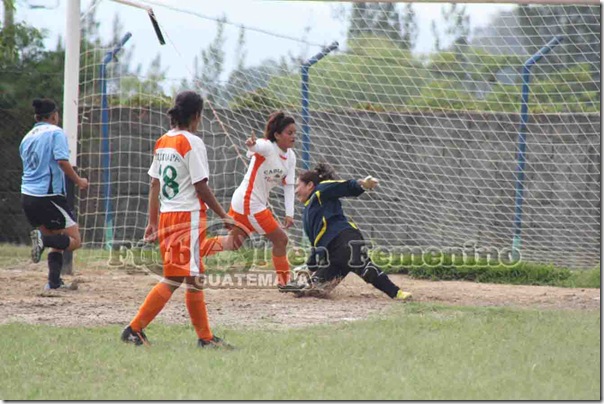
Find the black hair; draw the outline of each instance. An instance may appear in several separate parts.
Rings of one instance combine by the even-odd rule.
[[[264,137],[272,142],[276,142],[275,133],[282,133],[288,125],[296,122],[292,117],[287,115],[283,111],[278,111],[271,114],[267,122],[265,130]]]
[[[321,181],[332,180],[336,179],[337,177],[335,170],[329,164],[325,163],[319,163],[316,167],[312,169],[302,173],[299,177],[300,181],[307,183],[313,182],[316,187]]]
[[[172,127],[187,127],[195,116],[201,113],[203,109],[203,99],[197,92],[186,90],[188,91],[183,91],[177,94],[173,107],[169,109],[167,113],[170,118]]]
[[[34,111],[36,121],[40,121],[44,120],[49,119],[52,114],[57,111],[56,103],[52,100],[43,98],[44,99],[33,99],[32,104]]]

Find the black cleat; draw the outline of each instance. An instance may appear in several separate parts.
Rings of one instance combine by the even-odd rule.
[[[206,340],[200,339],[198,341],[198,347],[205,348],[221,349],[230,350],[235,350],[236,348],[232,345],[226,342],[222,339],[216,336],[212,336],[214,337],[210,340]]]
[[[121,335],[121,341],[128,343],[132,343],[137,346],[144,345],[149,345],[149,342],[145,334],[142,330],[139,332],[134,332],[129,325],[123,331]]]
[[[278,285],[278,288],[279,292],[285,293],[292,292],[294,293],[303,291],[310,288],[310,286],[306,284],[300,284],[295,281],[292,281],[285,285]]]

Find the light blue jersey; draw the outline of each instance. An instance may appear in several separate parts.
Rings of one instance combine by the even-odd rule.
[[[69,160],[69,151],[67,138],[60,127],[44,122],[37,122],[33,128],[23,139],[19,148],[20,154],[23,164],[23,172],[21,190],[23,194],[35,196],[65,195],[65,185],[63,172],[58,164],[58,160]]]

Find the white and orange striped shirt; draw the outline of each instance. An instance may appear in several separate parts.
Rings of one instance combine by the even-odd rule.
[[[242,182],[233,195],[231,203],[232,209],[242,215],[252,215],[267,209],[269,195],[272,188],[277,185],[284,186],[285,210],[286,216],[294,217],[294,193],[296,158],[295,154],[291,148],[284,153],[276,143],[263,139],[258,139],[255,145],[249,148],[246,156],[251,157],[250,165]]]
[[[148,173],[152,177],[160,180],[160,212],[190,212],[202,210],[206,210],[207,206],[197,195],[194,184],[209,177],[209,170],[207,152],[202,139],[184,130],[172,129],[157,140],[155,147],[153,161]]]

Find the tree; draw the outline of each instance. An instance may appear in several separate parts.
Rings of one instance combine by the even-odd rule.
[[[131,72],[131,62],[134,52],[135,47],[131,40],[127,46],[123,47],[119,54],[119,63],[113,64],[114,68],[111,73],[120,76],[125,75]],[[108,46],[114,46],[120,42],[124,36],[124,27],[118,14],[116,13],[112,22],[112,30],[113,36]],[[140,64],[136,69],[140,69]]]
[[[412,8],[407,6],[405,9],[406,14],[401,18],[399,11],[395,3],[369,3],[362,2],[353,4],[349,24],[347,39],[349,41],[364,36],[370,35],[389,38],[394,43],[403,49],[412,49],[417,35],[417,25],[415,21],[415,14]]]
[[[434,38],[434,50],[438,53],[441,49],[441,45],[440,36],[435,20],[431,20],[431,31]]]
[[[394,3],[377,3],[373,5],[374,11],[372,18],[373,22],[372,33],[379,36],[384,36],[390,39],[395,43],[403,47],[403,41],[401,33],[400,16],[398,11]]]
[[[369,26],[370,22],[368,16],[368,8],[367,3],[363,2],[359,2],[353,4],[347,36],[347,38],[354,38],[359,36],[370,32],[370,28]]]
[[[194,62],[195,76],[195,84],[200,87],[205,94],[207,99],[220,103],[221,99],[221,92],[220,77],[224,70],[224,65],[225,53],[223,48],[225,43],[224,32],[224,26],[227,21],[224,16],[217,21],[217,27],[216,34],[213,40],[209,45],[207,49],[202,50],[201,55],[202,66],[199,68],[199,60],[196,58]]]
[[[23,23],[18,23],[13,26],[14,45],[12,51],[0,51],[0,108],[30,108],[32,98],[41,97],[53,98],[58,103],[62,102],[63,84],[63,59],[64,51],[60,49],[56,51],[45,51],[43,42],[44,36],[40,31]],[[1,36],[5,32],[0,32]]]
[[[412,50],[415,46],[419,30],[418,31],[418,26],[415,11],[412,3],[407,3],[404,8],[402,19],[401,48],[407,50]]]
[[[245,41],[245,28],[243,25],[240,27],[235,55],[236,68],[231,73],[228,80],[225,91],[225,97],[227,101],[235,97],[246,85],[247,80],[245,72],[245,60],[246,56]]]
[[[2,0],[4,8],[4,19],[3,24],[2,35],[0,43],[2,47],[2,52],[6,53],[12,57],[14,56],[15,42],[15,27],[14,23],[15,1],[13,0]]]
[[[458,48],[467,45],[470,32],[470,17],[467,11],[467,7],[458,3],[451,3],[448,9],[445,5],[441,8],[441,12],[444,22],[445,27],[444,30],[445,35],[452,39],[453,48]]]

